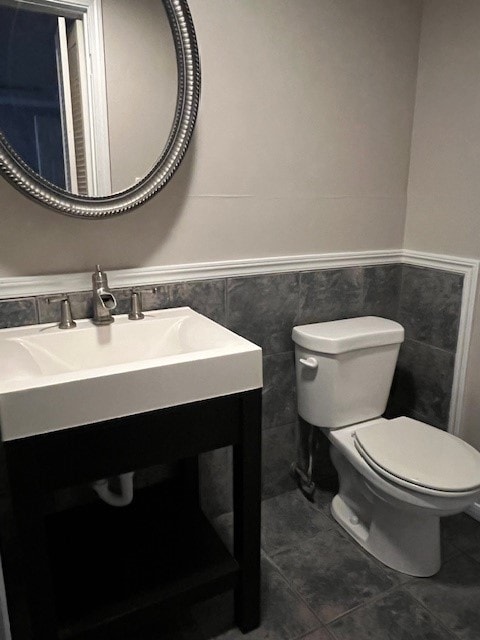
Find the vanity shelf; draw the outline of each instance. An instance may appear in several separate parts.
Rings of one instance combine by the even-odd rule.
[[[10,489],[4,518],[0,522],[3,566],[13,640],[98,639],[125,638],[123,630],[162,616],[162,612],[193,603],[234,587],[235,593],[235,621],[244,633],[259,625],[260,571],[260,507],[261,389],[249,391],[45,434],[3,442],[1,448]],[[179,479],[137,491],[130,506],[116,509],[99,502],[53,514],[48,509],[54,491],[133,470],[180,460],[184,468]],[[229,553],[201,511],[198,493],[198,454],[233,444],[234,554]]]
[[[169,610],[180,605],[187,605],[203,597],[234,587],[239,573],[239,565],[226,549],[202,512],[186,502],[183,489],[178,491],[178,478],[157,486],[135,492],[135,500],[127,507],[115,509],[99,502],[53,515],[47,518],[47,537],[61,638],[72,638],[99,628],[99,635],[105,620],[120,628],[126,617],[141,616],[143,624],[151,616],[158,617],[159,605]]]

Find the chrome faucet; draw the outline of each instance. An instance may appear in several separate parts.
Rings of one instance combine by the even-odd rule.
[[[92,274],[93,308],[93,323],[97,325],[106,325],[112,323],[114,320],[110,312],[117,307],[117,302],[115,297],[109,288],[106,273],[101,271],[100,266],[96,264],[96,271]]]

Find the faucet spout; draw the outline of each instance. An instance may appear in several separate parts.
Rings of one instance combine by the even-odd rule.
[[[109,288],[106,273],[101,271],[100,266],[96,264],[96,271],[92,274],[93,312],[93,323],[97,325],[104,325],[112,323],[114,319],[112,316],[111,311],[116,308],[117,302],[115,297]]]
[[[100,303],[102,304],[104,308],[108,310],[112,310],[116,308],[117,302],[115,297],[110,291],[98,290],[98,295],[100,299]]]

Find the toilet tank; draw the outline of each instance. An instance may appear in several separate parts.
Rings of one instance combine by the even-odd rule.
[[[295,358],[298,413],[306,421],[316,426],[334,429],[380,417],[385,411],[400,346],[404,339],[404,328],[396,322],[378,317],[369,316],[293,327],[292,337],[295,344]]]

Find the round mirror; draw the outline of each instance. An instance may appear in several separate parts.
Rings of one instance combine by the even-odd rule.
[[[192,134],[197,112],[200,88],[200,69],[194,29],[186,0],[31,0],[0,0],[0,168],[7,179],[29,196],[67,215],[100,218],[124,213],[146,201],[166,184],[181,162]]]

